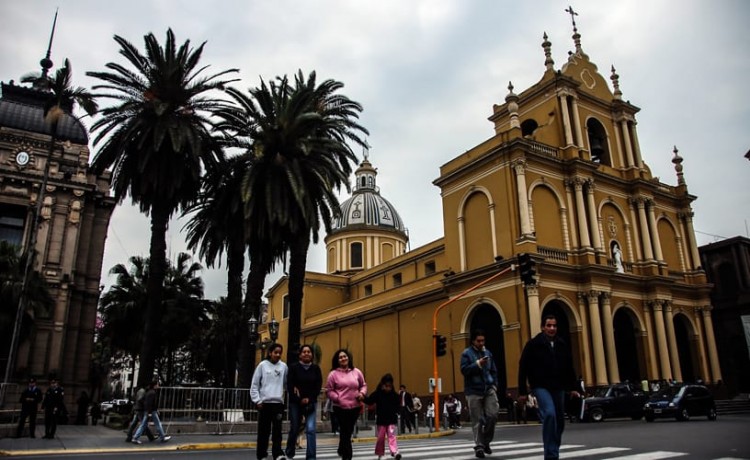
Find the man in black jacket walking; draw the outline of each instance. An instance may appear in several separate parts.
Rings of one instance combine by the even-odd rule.
[[[541,323],[542,331],[525,345],[521,357],[519,367],[519,403],[525,403],[528,394],[527,379],[532,393],[537,400],[539,417],[542,421],[542,432],[544,447],[544,460],[558,459],[565,418],[565,404],[566,390],[569,390],[572,397],[579,398],[580,394],[576,390],[576,380],[571,351],[566,342],[557,337],[557,318],[552,315],[545,315]]]

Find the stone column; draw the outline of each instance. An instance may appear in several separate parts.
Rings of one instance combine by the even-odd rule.
[[[672,379],[672,375],[670,365],[669,353],[667,340],[662,305],[660,300],[654,300],[651,305],[654,314],[655,326],[657,338],[657,345],[659,357],[661,374],[660,377],[663,379]]]
[[[701,313],[701,308],[697,308],[693,310],[693,318],[695,322],[697,330],[695,336],[698,342],[700,372],[699,376],[707,383],[711,381],[710,374],[708,367],[708,363],[709,359],[704,338],[704,322]]]
[[[613,131],[615,136],[615,146],[619,163],[619,167],[624,169],[630,166],[626,162],[623,155],[622,144],[620,137],[619,131],[616,126]]]
[[[628,163],[628,166],[636,166],[633,158],[632,145],[628,127],[627,120],[621,120],[621,129],[623,136],[623,143],[625,147],[626,154]]]
[[[576,145],[580,147],[584,147],[584,143],[581,126],[581,119],[579,113],[578,102],[577,104],[578,97],[572,97],[573,122],[575,126],[575,130],[577,141]]]
[[[638,199],[634,198],[630,198],[628,201],[629,208],[631,221],[633,224],[633,236],[636,242],[637,243],[631,246],[635,247],[636,253],[636,258],[630,259],[634,261],[639,261],[643,260],[642,251],[642,245],[640,242],[642,237],[639,233],[638,218],[637,220],[636,210]]]
[[[520,218],[521,236],[529,236],[532,234],[529,208],[527,193],[527,186],[525,178],[525,167],[526,165],[524,160],[518,160],[513,163],[513,167],[516,175],[516,181]]]
[[[598,300],[599,292],[593,290],[588,293],[589,313],[591,325],[591,332],[594,360],[594,367],[596,378],[595,385],[604,385],[608,384],[606,370],[606,364],[601,323],[599,309],[599,302]]]
[[[700,259],[695,238],[695,233],[693,228],[692,219],[695,213],[691,212],[683,212],[680,216],[684,219],[687,235],[688,243],[692,260],[691,269],[697,269],[701,264]]]
[[[529,321],[530,337],[534,337],[538,333],[540,329],[541,317],[538,286],[534,284],[535,285],[526,285],[525,288],[528,302],[529,314]]]
[[[574,181],[576,203],[576,207],[581,243],[581,248],[591,248],[586,219],[586,212],[583,195],[583,180],[577,177]]]
[[[712,376],[712,382],[715,383],[722,379],[722,377],[716,344],[713,326],[712,322],[711,311],[714,308],[710,305],[706,305],[702,310],[702,313],[704,321],[706,341],[709,354],[709,358]]]
[[[678,381],[682,381],[681,367],[679,358],[679,354],[677,346],[673,320],[672,306],[671,301],[666,300],[663,302],[664,310],[664,319],[666,326],[667,337],[669,348],[673,378]]]
[[[457,218],[458,228],[459,250],[459,256],[461,268],[461,271],[465,271],[467,266],[466,255],[465,225],[465,219],[462,215]]]
[[[646,334],[646,348],[648,355],[648,361],[649,367],[648,371],[650,379],[656,379],[659,375],[657,363],[657,359],[654,346],[655,331],[651,317],[652,313],[651,308],[647,302],[643,307],[645,320]]]
[[[587,180],[587,196],[589,216],[590,229],[594,247],[598,251],[602,252],[603,251],[598,222],[596,205],[594,197],[594,180]]]
[[[566,251],[571,251],[570,233],[568,223],[568,213],[566,208],[560,208],[560,214],[561,224],[563,235],[563,241]]]
[[[604,291],[601,296],[601,318],[603,326],[603,336],[605,341],[605,345],[607,358],[607,368],[610,384],[620,382],[619,371],[614,337],[613,318],[610,301],[610,294]]]
[[[564,129],[566,146],[573,145],[572,137],[571,124],[570,116],[567,103],[567,95],[561,93],[558,97],[562,112]]]
[[[590,342],[591,336],[591,328],[588,322],[588,317],[585,300],[586,294],[583,292],[578,292],[577,295],[579,316],[581,317],[581,330],[582,344],[581,342],[584,363],[583,364],[584,368],[582,374],[587,385],[591,385],[594,381],[594,377],[592,368]]]
[[[644,260],[653,260],[653,253],[651,243],[651,236],[648,227],[647,223],[647,219],[645,211],[645,198],[638,198],[637,201],[638,212],[641,231],[641,241],[643,246],[644,252]]]
[[[645,201],[648,206],[648,213],[647,215],[650,233],[656,260],[661,261],[663,260],[663,256],[661,248],[659,235],[655,217],[655,203],[653,199],[649,199]]]
[[[568,209],[572,210],[568,214],[569,224],[571,231],[569,233],[572,238],[572,248],[578,248],[579,244],[578,235],[576,229],[576,224],[574,214],[576,214],[575,205],[576,204],[573,197],[573,193],[571,189],[574,185],[574,181],[567,179],[564,182],[564,183],[568,205]]]

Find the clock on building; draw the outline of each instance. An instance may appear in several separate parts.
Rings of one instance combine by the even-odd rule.
[[[16,155],[15,159],[17,164],[20,166],[24,166],[28,164],[30,159],[30,155],[28,152],[24,151],[19,151]]]

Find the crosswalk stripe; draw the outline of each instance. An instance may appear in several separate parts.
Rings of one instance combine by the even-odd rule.
[[[596,455],[613,453],[619,451],[632,450],[628,448],[610,447],[604,447],[602,448],[594,448],[576,451],[570,451],[565,454],[565,458],[570,458],[583,457],[591,455]],[[513,460],[539,460],[544,458],[542,454],[541,456],[536,456],[517,458]],[[565,448],[565,446],[561,446],[561,450]]]
[[[432,460],[437,459],[466,460],[475,459],[472,442],[452,442],[448,439],[425,439],[399,443],[400,451],[406,458]],[[577,458],[588,457],[601,459],[624,460],[659,460],[689,455],[687,453],[668,451],[654,451],[642,453],[627,453],[633,449],[622,447],[608,447],[588,448],[584,445],[570,444],[564,444],[560,450],[565,451],[564,458]],[[503,440],[491,442],[492,454],[488,457],[510,460],[543,460],[543,446],[541,442],[521,442]],[[359,459],[371,459],[374,455],[374,443],[361,444],[356,442],[353,446],[353,457]],[[339,459],[336,453],[337,445],[319,446],[317,458],[322,459]],[[386,443],[384,458],[391,459]],[[724,458],[716,460],[739,460],[730,458]]]
[[[619,457],[613,457],[612,460],[657,460],[676,457],[688,455],[687,453],[664,451],[654,451],[652,452],[635,454]]]

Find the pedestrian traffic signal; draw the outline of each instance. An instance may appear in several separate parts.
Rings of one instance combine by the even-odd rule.
[[[524,285],[531,285],[536,284],[536,262],[531,258],[530,254],[526,253],[519,253],[518,256],[518,260],[520,277]]]
[[[436,335],[435,338],[436,356],[443,356],[447,354],[447,338],[442,335]]]

